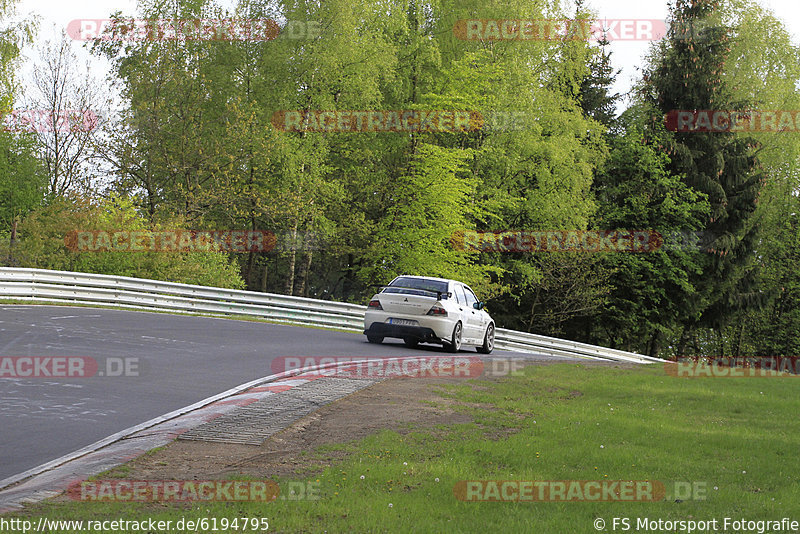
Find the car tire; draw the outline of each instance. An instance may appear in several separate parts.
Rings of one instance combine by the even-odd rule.
[[[404,337],[403,340],[404,344],[408,347],[417,347],[419,343],[419,339],[408,337]]]
[[[367,335],[367,341],[370,343],[380,344],[382,343],[384,338],[383,336],[371,335]]]
[[[462,335],[462,324],[459,320],[456,324],[452,333],[450,342],[447,346],[448,351],[455,353],[459,351],[461,347]]]
[[[494,325],[490,323],[486,331],[484,338],[483,345],[479,347],[476,347],[477,352],[484,354],[490,354],[494,347],[495,330]]]

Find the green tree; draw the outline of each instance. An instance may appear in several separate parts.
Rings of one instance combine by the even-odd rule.
[[[0,236],[4,236],[0,242],[0,261],[9,265],[16,265],[15,252],[17,241],[17,230],[20,219],[42,204],[46,188],[46,177],[35,155],[34,143],[30,136],[0,130]]]
[[[604,37],[598,42],[599,47],[591,57],[588,67],[589,73],[582,79],[579,91],[580,106],[585,115],[603,124],[609,128],[615,125],[617,103],[621,96],[617,93],[611,93],[611,88],[621,69],[615,72],[611,63],[611,52],[605,48],[611,43]]]
[[[702,230],[715,237],[709,248],[711,253],[700,256],[701,271],[692,274],[690,281],[696,291],[689,297],[690,309],[684,320],[684,330],[678,350],[683,352],[693,331],[698,328],[720,328],[728,323],[736,312],[758,304],[760,296],[755,284],[755,251],[758,227],[754,214],[764,178],[753,146],[756,142],[729,132],[690,132],[675,134],[667,147],[671,160],[668,170],[674,175],[682,176],[689,186],[707,196],[711,210],[702,220]],[[720,23],[710,26],[709,21],[718,20],[718,5],[715,0],[679,1],[672,10],[669,38],[658,48],[645,75],[643,87],[646,99],[664,115],[674,110],[737,109],[743,104],[737,101],[723,78],[724,65],[731,49],[730,28]],[[701,22],[707,26],[697,35],[678,34],[675,28],[699,26]]]
[[[741,327],[731,332],[731,353],[738,354],[780,356],[797,356],[800,352],[800,340],[796,334],[800,325],[800,278],[797,274],[797,266],[800,259],[800,220],[798,220],[798,199],[794,197],[794,210],[785,217],[778,232],[772,231],[773,237],[770,241],[767,255],[764,259],[763,287],[775,296],[769,306],[759,313],[742,319]]]
[[[595,332],[593,341],[657,356],[664,341],[673,336],[684,315],[691,312],[687,305],[694,293],[693,276],[701,267],[702,256],[693,248],[695,239],[691,239],[701,227],[700,222],[710,210],[706,197],[683,182],[682,177],[669,173],[670,159],[661,149],[667,134],[658,124],[655,130],[645,128],[652,113],[646,105],[638,104],[628,109],[619,120],[620,134],[610,137],[610,157],[598,171],[594,187],[599,207],[596,223],[598,227],[610,229],[652,230],[660,233],[665,243],[655,252],[623,254],[604,254],[603,263],[613,274],[610,279],[611,291],[605,304],[592,319]]]
[[[16,131],[14,121],[9,113],[15,106],[19,91],[16,75],[22,47],[32,41],[36,26],[35,21],[25,20],[16,23],[7,21],[16,13],[16,2],[12,0],[0,1],[0,252],[0,262],[15,265],[14,250],[17,240],[17,227],[20,219],[42,202],[44,191],[44,180],[41,168],[34,156],[33,138],[28,132]]]
[[[170,231],[186,228],[185,222],[177,218],[156,225],[141,215],[129,198],[113,197],[99,201],[73,195],[73,198],[57,198],[45,206],[29,214],[19,225],[20,240],[17,252],[19,265],[23,267],[86,272],[161,280],[218,287],[241,288],[243,284],[237,264],[226,253],[217,251],[175,252],[143,251],[139,252],[125,251],[78,251],[68,245],[71,231]]]
[[[724,339],[718,341],[722,346],[718,351],[726,350],[734,354],[761,355],[797,355],[797,346],[793,336],[799,327],[796,310],[796,232],[797,192],[800,187],[800,130],[778,132],[744,132],[738,135],[755,139],[759,143],[758,158],[763,167],[766,180],[756,212],[762,227],[758,248],[757,260],[760,267],[758,281],[759,290],[772,301],[761,310],[749,310],[739,314],[735,324],[725,331]],[[794,110],[800,108],[800,92],[795,81],[800,78],[800,47],[794,44],[787,30],[774,14],[764,7],[748,0],[730,0],[723,4],[725,15],[735,29],[736,38],[732,40],[730,60],[726,62],[723,74],[737,97],[749,104],[749,108],[769,111]]]

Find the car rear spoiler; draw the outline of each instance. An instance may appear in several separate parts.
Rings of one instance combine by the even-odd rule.
[[[405,289],[417,291],[421,291],[438,295],[437,296],[437,300],[441,300],[443,295],[445,295],[449,298],[452,297],[452,292],[447,292],[430,290],[419,288],[403,286],[386,286],[376,285],[373,287],[379,287],[381,292],[382,290],[390,287],[392,288]]]

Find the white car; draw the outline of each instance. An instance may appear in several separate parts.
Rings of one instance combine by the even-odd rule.
[[[415,346],[421,342],[441,344],[452,352],[456,352],[464,346],[475,346],[478,352],[489,354],[494,348],[495,328],[494,322],[470,288],[458,281],[438,278],[402,275],[396,278],[387,286],[383,287],[370,301],[365,315],[364,332],[369,343],[381,343],[385,337],[401,338],[407,346]]]

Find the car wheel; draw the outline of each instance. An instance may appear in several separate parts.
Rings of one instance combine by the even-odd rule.
[[[378,344],[382,343],[382,342],[384,338],[383,336],[369,335],[368,334],[367,339],[369,343],[374,343]]]
[[[454,328],[449,345],[447,347],[450,352],[457,352],[461,349],[462,333],[462,322],[457,322]]]
[[[419,340],[415,338],[407,337],[402,339],[404,340],[403,341],[406,346],[411,347],[415,347],[419,344]]]
[[[493,324],[489,324],[487,328],[482,346],[476,348],[477,352],[484,354],[489,354],[492,352],[494,345],[495,329]]]

